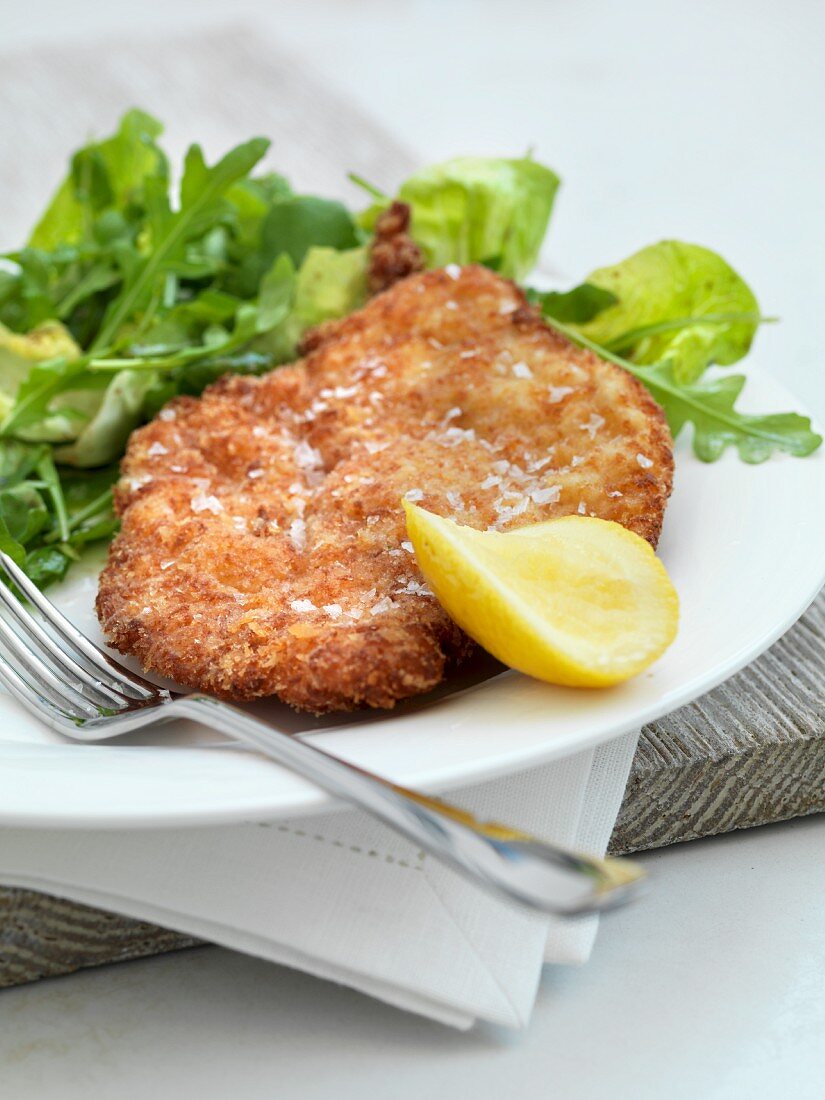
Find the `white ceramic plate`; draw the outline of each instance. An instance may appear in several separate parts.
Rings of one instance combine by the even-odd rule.
[[[257,707],[292,731],[304,731],[326,749],[395,780],[434,791],[460,787],[494,776],[515,772],[597,744],[642,725],[703,694],[757,656],[796,620],[825,581],[825,461],[821,452],[805,461],[780,456],[760,466],[747,466],[731,453],[711,467],[698,462],[684,439],[678,445],[675,489],[659,549],[680,594],[682,612],[679,636],[667,655],[647,673],[620,688],[596,691],[554,688],[510,671],[435,698],[424,698],[392,713],[362,714],[325,722],[301,717],[275,703]],[[9,825],[76,827],[154,826],[266,820],[318,810],[333,804],[323,793],[249,752],[238,750],[189,722],[165,726],[129,741],[95,746],[63,743],[5,695],[0,698],[0,822]],[[91,607],[96,586],[94,562],[52,595],[86,631],[96,630]],[[748,388],[749,405],[768,410],[795,408],[798,403],[767,375],[753,370]]]

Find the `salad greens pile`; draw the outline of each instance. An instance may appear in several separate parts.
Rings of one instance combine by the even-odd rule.
[[[365,302],[370,236],[391,199],[357,177],[374,201],[357,217],[339,202],[295,192],[282,175],[256,171],[270,144],[260,137],[241,144],[210,166],[197,144],[187,150],[177,188],[159,141],[161,123],[139,110],[130,110],[111,137],[85,145],[72,158],[68,172],[25,246],[0,258],[0,544],[41,587],[62,577],[87,543],[110,537],[116,527],[111,491],[128,435],[177,393],[196,394],[225,372],[261,373],[294,358],[302,332],[321,321],[346,315]],[[565,292],[527,290],[552,325],[641,378],[664,408],[675,434],[690,422],[697,456],[711,462],[732,444],[746,462],[760,462],[776,451],[808,455],[822,442],[805,418],[792,413],[747,417],[734,408],[745,379],[739,374],[702,378],[710,364],[726,366],[744,357],[763,318],[748,286],[720,256],[696,245],[667,240],[592,274],[585,283]],[[394,195],[412,208],[412,234],[431,267],[476,261],[521,282],[534,265],[551,215],[559,178],[529,156],[512,160],[464,157],[417,172]]]

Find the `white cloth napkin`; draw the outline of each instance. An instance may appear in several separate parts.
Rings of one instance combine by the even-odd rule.
[[[0,830],[0,882],[37,890],[152,922],[347,985],[387,1002],[463,1029],[480,1019],[517,1029],[529,1022],[543,962],[574,964],[588,959],[597,928],[597,918],[546,919],[488,895],[363,813],[346,811],[266,824],[166,830]],[[499,819],[571,846],[603,854],[618,811],[637,740],[635,733],[549,765],[451,793],[450,798],[481,816]]]

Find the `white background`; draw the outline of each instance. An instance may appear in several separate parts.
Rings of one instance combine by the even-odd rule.
[[[679,847],[644,858],[655,877],[650,897],[604,922],[592,961],[583,971],[547,971],[531,1031],[520,1037],[483,1029],[461,1036],[301,975],[212,949],[126,965],[4,993],[0,999],[0,1096],[42,1098],[257,1097],[416,1096],[651,1098],[821,1097],[825,1088],[825,894],[821,859],[825,822],[815,819]],[[665,235],[715,246],[750,279],[765,310],[784,319],[760,334],[755,355],[822,416],[825,406],[823,217],[825,69],[825,8],[811,3],[475,2],[265,2],[212,0],[144,0],[140,3],[0,0],[0,49],[107,39],[126,33],[161,36],[174,29],[241,20],[275,36],[429,159],[465,152],[515,153],[531,145],[565,177],[546,251],[546,263],[571,279]]]

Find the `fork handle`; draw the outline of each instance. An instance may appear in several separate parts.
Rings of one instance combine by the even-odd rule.
[[[645,872],[631,861],[581,855],[495,822],[481,822],[462,809],[398,785],[332,755],[303,740],[277,730],[229,704],[197,693],[177,699],[169,709],[198,721],[252,747],[341,800],[369,812],[438,859],[499,896],[505,896],[540,912],[571,916],[611,908],[635,895]]]

